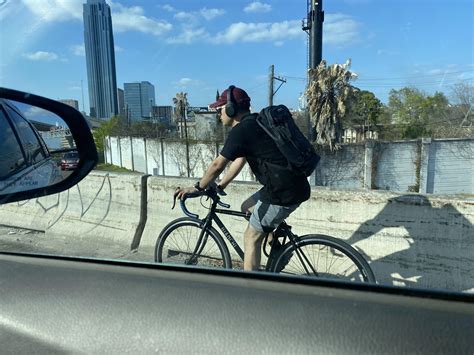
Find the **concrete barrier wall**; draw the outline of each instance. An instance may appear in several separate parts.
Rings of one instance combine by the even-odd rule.
[[[457,290],[474,290],[474,198],[470,197],[461,197],[412,194],[399,194],[388,192],[337,191],[323,188],[313,188],[311,199],[303,204],[288,220],[296,234],[327,234],[347,241],[362,253],[370,263],[380,284],[386,284]],[[141,175],[93,173],[77,186],[61,194],[0,207],[0,224],[42,230],[71,237],[95,239],[106,238],[114,242],[121,242],[131,246],[134,239],[139,249],[152,250],[161,231],[171,220],[183,216],[179,206],[172,210],[172,194],[177,186],[191,186],[196,179],[160,177],[149,176],[143,185]],[[242,202],[260,187],[252,183],[234,183],[229,186],[224,201],[231,204],[232,209],[239,209]],[[223,221],[241,246],[246,221],[241,218],[222,216]],[[188,205],[189,209],[203,217],[206,211],[198,199],[191,199]],[[145,212],[146,222],[142,233],[139,227],[140,209]],[[142,189],[146,189],[147,198],[142,201]]]
[[[0,224],[43,231],[47,234],[53,234],[68,237],[73,244],[75,238],[86,239],[92,242],[99,239],[107,239],[114,243],[126,243],[130,245],[138,225],[140,216],[141,175],[133,174],[98,173],[94,172],[74,187],[58,194],[0,206]]]

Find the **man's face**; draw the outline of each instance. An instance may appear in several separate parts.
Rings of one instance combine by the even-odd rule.
[[[225,105],[221,106],[216,108],[217,114],[221,121],[224,126],[231,126],[232,124],[232,118],[228,117],[225,111]]]

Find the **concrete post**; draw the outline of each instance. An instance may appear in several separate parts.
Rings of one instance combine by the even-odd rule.
[[[165,164],[164,151],[164,147],[163,138],[160,138],[160,144],[162,167],[162,175],[165,176]]]
[[[145,173],[148,174],[148,162],[147,151],[147,147],[146,138],[143,138],[144,145],[144,149],[145,165]]]
[[[118,147],[118,151],[120,155],[120,167],[123,167],[122,157],[121,142],[121,137],[117,137]]]
[[[129,139],[130,137],[130,145],[131,159],[132,171],[135,171],[134,160],[134,156],[133,143],[133,139],[130,135]]]
[[[365,147],[364,168],[364,189],[369,190],[371,189],[372,183],[372,166],[373,154],[374,142],[368,139],[365,143]]]
[[[429,166],[430,150],[432,139],[430,138],[422,138],[421,150],[418,167],[420,169],[419,174],[419,193],[425,194],[429,192],[427,188],[428,182]]]

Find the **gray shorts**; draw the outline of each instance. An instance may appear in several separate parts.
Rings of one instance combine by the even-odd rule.
[[[278,227],[278,225],[294,211],[298,208],[300,204],[296,204],[288,206],[283,206],[264,203],[260,200],[258,200],[258,192],[252,196],[257,201],[250,218],[249,222],[252,227],[259,232],[263,232],[267,233],[271,232]]]

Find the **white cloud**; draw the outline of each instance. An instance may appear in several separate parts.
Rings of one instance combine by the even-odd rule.
[[[325,23],[324,27],[323,40],[324,44],[341,46],[351,44],[357,42],[359,39],[360,24],[349,16],[342,14],[327,14],[325,17]]]
[[[83,16],[83,0],[50,0],[46,1],[42,0],[22,0],[23,4],[33,13],[38,17],[45,22],[47,22],[77,20],[82,20]]]
[[[186,87],[199,85],[202,83],[198,80],[196,80],[189,78],[186,77],[182,78],[176,82],[174,82],[175,87],[184,88]]]
[[[437,69],[433,69],[428,71],[428,74],[431,75],[437,75],[446,73],[446,71],[442,69],[438,68]]]
[[[124,50],[125,49],[117,45],[114,46],[115,52],[123,52]]]
[[[37,61],[51,61],[59,59],[58,55],[52,52],[38,51],[34,53],[27,53],[23,54],[24,57],[30,60]]]
[[[218,33],[213,42],[216,44],[230,44],[238,42],[252,42],[273,41],[277,42],[293,38],[303,37],[304,33],[301,29],[301,20],[293,20],[274,23],[245,23],[241,22],[232,24],[223,32]]]
[[[226,11],[222,9],[218,9],[212,8],[214,9],[207,9],[206,7],[200,10],[201,17],[202,16],[208,21],[220,16],[224,15],[226,12]]]
[[[39,108],[35,106],[28,106],[28,107],[23,113],[26,118],[31,120],[39,117],[50,116],[55,115],[53,114],[49,111]]]
[[[85,48],[84,44],[80,44],[78,45],[74,45],[70,47],[70,49],[73,54],[77,56],[85,56]]]
[[[175,8],[168,4],[164,4],[166,5],[161,6],[162,9],[169,12],[174,12],[176,11]]]
[[[107,2],[110,6],[112,10],[112,19],[114,31],[118,32],[135,31],[152,34],[158,36],[163,34],[171,30],[172,26],[169,22],[153,19],[145,16],[143,8],[137,6],[127,7],[115,2],[108,0]],[[83,17],[83,5],[86,0],[22,0],[23,4],[38,18],[44,22],[78,20],[82,21]]]
[[[260,1],[256,1],[251,3],[244,8],[244,11],[248,13],[266,12],[270,12],[272,9],[271,5],[259,2]]]
[[[167,39],[167,42],[171,44],[190,44],[200,40],[204,40],[208,39],[210,35],[209,34],[204,28],[198,28],[190,27],[192,28],[187,28],[183,29],[182,33],[177,36],[173,37]]]
[[[196,18],[194,14],[193,13],[181,11],[181,12],[176,13],[174,16],[175,19],[183,21],[187,21],[191,20],[192,21],[196,20]]]
[[[110,3],[114,11],[112,18],[114,31],[118,32],[135,31],[151,34],[156,36],[160,36],[172,29],[172,25],[165,21],[153,19],[145,16],[143,8],[138,6],[130,7],[126,7],[117,3]]]

